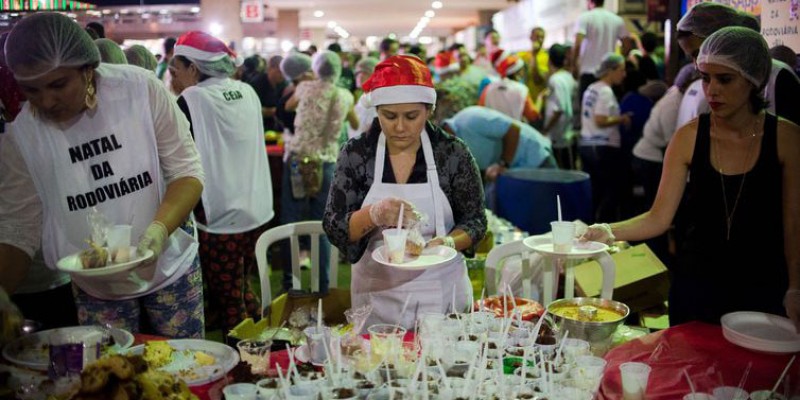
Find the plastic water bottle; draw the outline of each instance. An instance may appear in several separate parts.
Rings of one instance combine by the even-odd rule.
[[[303,179],[301,173],[299,169],[299,163],[293,159],[290,164],[290,177],[292,194],[295,199],[301,199],[306,197],[305,188],[303,183]]]

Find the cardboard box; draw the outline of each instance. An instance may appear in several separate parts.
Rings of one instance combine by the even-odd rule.
[[[668,272],[665,266],[649,248],[646,244],[641,244],[611,255],[616,264],[616,272],[613,296],[613,300],[619,301],[626,304],[630,308],[631,312],[635,312],[662,304],[668,299],[669,281]],[[588,297],[597,297],[600,293],[602,281],[602,270],[595,260],[575,266],[575,273],[576,293],[581,296]]]

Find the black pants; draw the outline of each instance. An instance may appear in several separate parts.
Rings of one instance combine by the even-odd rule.
[[[553,147],[553,153],[557,164],[560,169],[573,170],[577,169],[577,159],[578,151],[576,142],[572,142],[569,146],[559,148]]]
[[[584,171],[590,174],[595,221],[600,222],[618,221],[621,215],[620,210],[624,187],[624,181],[623,176],[629,167],[625,165],[619,148],[608,146],[578,146],[583,165]]]

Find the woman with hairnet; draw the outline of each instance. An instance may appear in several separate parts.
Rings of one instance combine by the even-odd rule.
[[[583,162],[584,171],[591,175],[592,194],[596,220],[607,220],[619,217],[618,209],[622,198],[623,183],[622,175],[627,170],[621,150],[620,125],[630,125],[631,121],[630,114],[620,114],[620,108],[611,86],[622,84],[626,76],[625,61],[621,55],[613,53],[606,53],[595,75],[600,79],[589,86],[584,93],[582,100],[582,124],[579,142],[579,153]]]
[[[678,129],[667,148],[662,179],[654,204],[648,212],[623,222],[594,225],[584,235],[584,239],[607,242],[615,240],[643,240],[660,234],[668,229],[681,204],[679,215],[684,237],[678,245],[677,264],[673,270],[669,303],[670,323],[674,325],[692,320],[719,323],[720,316],[733,311],[757,311],[790,316],[800,332],[800,245],[800,134],[800,127],[765,111],[765,102],[761,93],[771,71],[767,44],[758,32],[742,27],[721,28],[704,41],[697,57],[697,65],[711,112]]]
[[[154,72],[158,64],[158,62],[155,57],[146,47],[137,44],[129,47],[124,52],[128,64],[135,65]]]
[[[296,114],[293,108],[291,111],[286,108],[287,103],[293,96],[295,89],[301,82],[314,79],[314,74],[311,68],[311,57],[303,53],[293,51],[284,57],[279,66],[281,72],[290,83],[284,90],[279,99],[276,109],[276,116],[280,121],[284,128],[284,142],[290,141],[294,131],[294,123]]]
[[[351,127],[358,127],[358,120],[353,110],[354,100],[351,92],[336,85],[342,69],[341,60],[337,54],[331,51],[326,50],[316,53],[312,59],[312,69],[317,79],[302,82],[297,86],[293,95],[286,103],[287,110],[296,110],[294,135],[290,141],[286,143],[286,161],[283,168],[281,204],[281,224],[308,220],[321,220],[324,212],[335,164],[339,149],[338,140],[346,119]],[[328,264],[330,244],[324,236],[320,241],[320,289],[326,291],[328,287]],[[284,289],[289,289],[291,284],[291,270],[284,265]],[[303,180],[297,179],[302,174]]]
[[[261,316],[260,302],[250,286],[248,276],[256,269],[255,246],[264,225],[273,217],[272,194],[270,171],[264,144],[260,100],[250,84],[229,78],[235,71],[236,54],[217,38],[199,31],[191,31],[178,38],[169,70],[174,82],[183,89],[179,93],[178,104],[188,118],[206,176],[206,187],[194,212],[200,232],[200,257],[204,280],[209,291],[207,313],[208,319],[214,326],[218,320],[225,334],[245,318]]]
[[[127,60],[123,51],[117,43],[109,39],[101,38],[94,41],[100,53],[101,62],[113,64],[127,64]]]
[[[170,337],[203,337],[202,285],[195,238],[181,228],[202,193],[204,176],[197,151],[189,133],[188,123],[162,84],[151,74],[139,68],[101,63],[99,51],[87,33],[65,15],[39,12],[22,20],[11,30],[5,50],[6,60],[28,100],[0,150],[0,284],[10,292],[26,276],[34,251],[41,246],[48,267],[56,269],[56,261],[85,249],[88,238],[102,243],[104,225],[132,224],[137,255],[153,254],[131,271],[72,276],[79,321],[82,325],[111,325],[138,332],[140,317],[146,313],[153,333]]]
[[[760,27],[758,19],[748,13],[737,10],[730,6],[715,2],[702,2],[693,6],[677,24],[677,32],[678,43],[688,57],[695,61],[701,45],[706,38],[723,27],[738,26],[749,28],[760,33]],[[800,107],[796,106],[796,96],[800,89],[800,81],[791,68],[784,63],[777,60],[772,60],[772,65],[764,91],[764,96],[767,101],[767,110],[800,125]],[[704,96],[700,81],[696,81],[686,91],[679,110],[677,126],[681,126],[703,113],[710,111],[707,101]]]

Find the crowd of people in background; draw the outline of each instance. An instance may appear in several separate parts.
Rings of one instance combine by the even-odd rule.
[[[162,52],[155,55],[139,44],[124,48],[107,37],[103,25],[93,22],[75,32],[66,17],[52,17],[83,50],[73,67],[92,66],[75,77],[95,81],[101,101],[116,84],[134,93],[133,81],[161,84],[148,93],[153,112],[168,114],[177,136],[168,140],[183,156],[166,154],[163,114],[130,122],[155,128],[151,163],[176,170],[176,156],[192,171],[162,178],[167,193],[153,194],[147,209],[135,217],[155,216],[153,221],[138,221],[141,230],[167,236],[177,229],[195,230],[184,222],[196,220],[199,231],[199,264],[206,290],[205,324],[227,330],[246,317],[258,317],[263,306],[246,282],[255,269],[255,240],[275,215],[279,224],[322,219],[333,189],[342,192],[342,176],[336,177],[338,153],[379,129],[377,108],[363,101],[366,83],[380,62],[401,55],[415,57],[430,70],[435,87],[435,105],[425,111],[434,125],[427,128],[438,144],[446,134],[461,139],[475,159],[489,207],[493,204],[492,183],[509,168],[555,168],[586,171],[591,177],[594,220],[619,222],[659,204],[666,151],[677,132],[717,106],[704,95],[710,72],[699,71],[694,59],[709,52],[700,45],[725,25],[758,31],[758,22],[752,16],[715,3],[701,3],[678,26],[678,40],[687,57],[677,76],[667,76],[661,32],[629,33],[622,19],[604,8],[602,0],[589,0],[589,9],[577,19],[575,41],[549,44],[545,28],[535,26],[530,32],[530,49],[518,52],[502,48],[500,32],[488,29],[474,54],[457,42],[433,55],[420,43],[402,43],[388,36],[375,51],[364,54],[346,51],[335,41],[319,52],[315,46],[280,54],[255,54],[243,59],[220,40],[201,32],[189,32],[177,38],[164,38]],[[27,69],[33,63],[19,49],[19,42],[10,41],[0,56],[0,86],[3,120],[33,130],[52,128],[38,123],[34,114],[50,112],[34,99],[37,88],[23,80],[51,72]],[[45,273],[60,252],[46,248],[43,262],[38,237],[19,245],[18,233],[0,230],[0,242],[23,248],[25,254],[13,253],[17,259],[32,258],[43,282],[25,286],[25,279],[0,279],[0,284],[26,313],[36,313],[26,294],[60,291],[51,298],[72,301],[73,293],[64,274]],[[797,55],[785,45],[768,49],[773,61],[764,76],[767,110],[795,123],[800,123],[800,110],[789,100],[798,93]],[[86,313],[101,313],[110,319],[108,299],[134,308],[133,300],[146,309],[165,302],[152,291],[108,294],[78,284],[74,290],[81,322],[96,321]],[[646,239],[659,257],[669,263],[672,257],[667,238],[670,224],[657,234],[624,231],[634,224],[612,226],[595,236]],[[186,248],[176,278],[161,277],[173,296],[196,292],[198,281],[197,262]],[[204,189],[168,219],[161,218],[159,203],[182,178]],[[284,153],[280,188],[271,187],[269,166],[263,144],[265,130],[283,138]],[[149,323],[168,335],[198,335],[198,328],[177,330],[162,308],[162,314],[151,314]],[[21,210],[0,194],[0,227]],[[327,261],[331,243],[322,238],[320,287],[328,288]],[[53,69],[64,65],[61,55],[46,54],[36,63],[51,63]],[[348,237],[333,237],[350,261],[357,262],[361,254],[346,254]],[[285,256],[283,289],[288,291],[293,283],[289,261]],[[64,325],[63,315],[38,317],[51,325]],[[280,189],[280,214],[275,213],[272,199]],[[0,176],[0,190],[16,183]],[[56,218],[47,210],[49,200],[43,198],[45,217]],[[189,151],[182,147],[186,141],[197,143]],[[203,321],[203,312],[185,318]],[[28,154],[29,161],[42,154]]]

